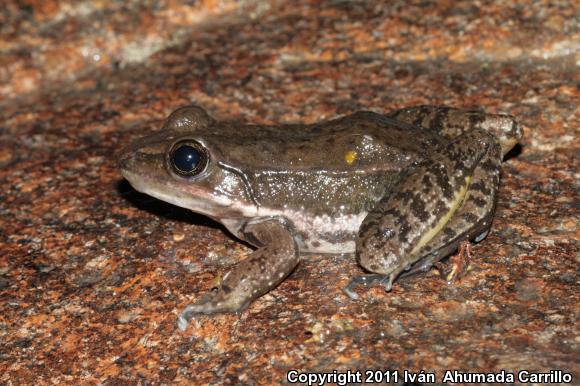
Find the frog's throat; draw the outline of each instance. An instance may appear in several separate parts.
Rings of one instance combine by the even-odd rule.
[[[439,233],[468,198],[468,189],[473,178],[469,175],[465,180],[464,184],[461,187],[456,193],[452,199],[450,208],[446,214],[430,229],[422,236],[410,253],[411,256],[413,256]]]

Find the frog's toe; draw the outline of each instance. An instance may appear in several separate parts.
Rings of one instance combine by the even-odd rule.
[[[489,228],[477,236],[474,240],[477,243],[481,241],[486,238],[489,232]]]
[[[232,312],[239,312],[246,308],[249,303],[248,301],[242,301],[234,296],[227,296],[231,293],[226,293],[220,288],[215,288],[202,296],[193,304],[186,306],[180,314],[178,320],[178,328],[183,331],[191,320],[196,316]]]
[[[197,311],[194,305],[189,305],[183,309],[178,318],[177,324],[180,331],[185,331],[189,323],[193,316],[193,315],[197,313]]]
[[[178,328],[182,331],[184,331],[189,323],[195,316],[207,314],[211,314],[215,307],[211,306],[211,302],[208,298],[208,293],[202,297],[198,301],[185,307],[181,312],[178,318]]]
[[[361,285],[367,288],[369,288],[374,285],[380,285],[384,287],[387,292],[391,291],[393,282],[396,276],[395,274],[383,275],[385,274],[371,274],[367,275],[363,275],[357,276],[352,278],[347,286],[342,290],[352,299],[357,301],[360,297],[354,290],[357,286]]]
[[[450,264],[446,265],[439,262],[435,264],[436,268],[440,271],[441,276],[445,278],[445,281],[449,284],[453,283],[464,276],[468,272],[471,259],[471,244],[467,241],[462,241],[459,245],[458,253],[450,257]]]
[[[355,292],[355,288],[359,286],[360,285],[367,285],[367,276],[369,275],[360,275],[362,276],[358,276],[351,278],[351,279],[347,285],[343,288],[343,290],[347,296],[353,300],[357,300],[361,297]]]

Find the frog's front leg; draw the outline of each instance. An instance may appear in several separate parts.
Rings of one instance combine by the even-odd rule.
[[[247,258],[239,263],[223,276],[220,284],[205,294],[195,303],[186,307],[181,313],[179,317],[178,325],[181,330],[185,329],[190,319],[195,315],[242,311],[255,299],[275,287],[295,268],[299,261],[299,251],[292,230],[283,220],[275,219],[269,219],[258,222],[250,222],[243,228],[243,233],[249,241],[260,247]]]
[[[400,182],[389,197],[383,198],[367,216],[361,226],[357,243],[357,257],[361,265],[369,271],[386,276],[385,286],[389,291],[395,278],[403,271],[412,267],[415,262],[434,254],[438,257],[432,261],[443,258],[454,250],[459,242],[478,236],[487,230],[491,221],[499,179],[499,168],[501,160],[501,149],[496,138],[484,130],[476,129],[457,138],[412,169]]]

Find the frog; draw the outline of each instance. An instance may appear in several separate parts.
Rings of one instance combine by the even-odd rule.
[[[365,111],[315,123],[256,124],[216,120],[199,105],[187,105],[171,113],[160,130],[135,141],[122,151],[119,161],[120,173],[138,191],[209,217],[222,224],[231,234],[256,248],[250,255],[227,270],[218,283],[181,311],[177,325],[183,330],[193,318],[222,313],[241,313],[253,301],[276,287],[294,270],[304,256],[310,254],[354,254],[358,263],[367,273],[353,278],[345,291],[353,298],[357,297],[353,287],[361,283],[380,282],[388,292],[398,277],[426,271],[466,243],[482,241],[490,229],[497,201],[501,164],[506,154],[522,139],[522,127],[512,115],[487,113],[483,110],[431,105],[410,106],[385,113]]]

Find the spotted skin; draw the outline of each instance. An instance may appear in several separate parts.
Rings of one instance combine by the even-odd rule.
[[[387,114],[388,117],[419,127],[423,128],[428,131],[452,140],[468,132],[479,129],[490,133],[499,143],[501,147],[502,157],[517,144],[522,137],[523,133],[522,128],[518,123],[513,116],[502,114],[490,114],[477,110],[467,110],[444,106],[421,105],[400,109]]]
[[[521,132],[511,117],[494,115],[473,111],[464,111],[447,107],[420,106],[400,110],[389,115],[395,118],[436,131],[441,135],[453,140],[444,148],[409,171],[394,190],[394,194],[381,200],[365,219],[361,225],[357,242],[357,256],[359,263],[369,271],[386,276],[385,287],[390,289],[394,280],[405,270],[410,274],[427,270],[436,262],[453,252],[461,242],[472,239],[487,232],[491,224],[496,202],[502,155],[501,139],[506,128],[514,135],[521,138]]]
[[[178,325],[181,330],[185,329],[190,319],[196,315],[229,312],[239,312],[245,309],[252,300],[264,294],[277,285],[295,268],[299,261],[298,248],[290,230],[284,219],[269,219],[269,220],[253,223],[249,223],[244,227],[244,232],[254,245],[262,245],[246,259],[235,266],[223,276],[220,284],[205,294],[195,303],[186,307],[179,316]]]
[[[137,190],[182,207],[207,215],[220,222],[233,234],[258,248],[250,256],[233,267],[223,276],[220,283],[183,311],[179,319],[179,328],[184,329],[191,318],[201,315],[242,311],[255,299],[277,286],[298,264],[301,253],[355,253],[360,265],[371,272],[389,289],[398,276],[424,271],[455,250],[460,243],[485,238],[491,223],[497,197],[501,159],[522,137],[521,128],[512,116],[436,106],[417,106],[394,111],[386,115],[365,111],[313,125],[247,125],[235,122],[221,122],[214,119],[198,106],[187,106],[172,112],[161,131],[138,140],[123,152],[119,163],[122,173]],[[207,166],[197,174],[185,176],[177,173],[171,159],[172,150],[185,141],[200,149]]]

